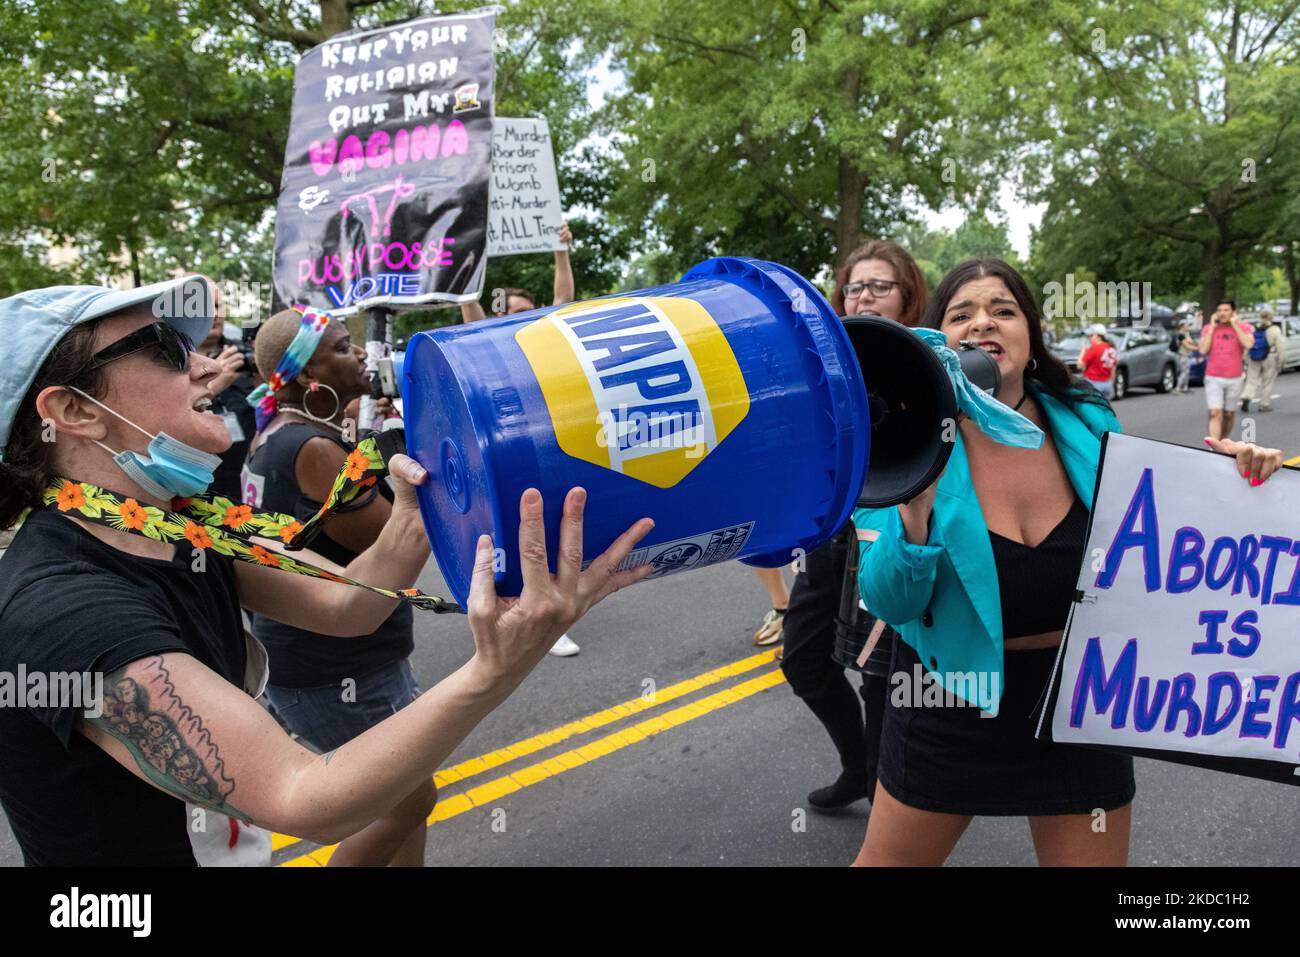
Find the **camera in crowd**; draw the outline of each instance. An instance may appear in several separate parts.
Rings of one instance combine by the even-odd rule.
[[[226,320],[223,327],[222,346],[234,346],[239,349],[244,362],[243,374],[257,376],[257,367],[254,352],[255,339],[260,328],[260,323],[246,326],[242,326]]]

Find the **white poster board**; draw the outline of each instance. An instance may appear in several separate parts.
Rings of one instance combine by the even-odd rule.
[[[1051,732],[1055,742],[1116,746],[1127,750],[1182,753],[1173,760],[1299,783],[1294,771],[1300,766],[1300,472],[1287,468],[1253,488],[1228,456],[1110,432],[1106,441],[1085,558],[1058,668]]]
[[[487,253],[489,258],[522,253],[545,252],[565,249],[558,239],[562,218],[562,210],[553,150],[547,119],[505,118],[499,116],[494,119],[492,151],[492,173],[489,198],[488,237]]]

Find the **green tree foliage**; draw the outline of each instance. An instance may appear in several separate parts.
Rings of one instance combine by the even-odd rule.
[[[288,128],[294,64],[301,53],[339,32],[428,13],[430,5],[412,0],[321,0],[311,3],[246,0],[0,0],[0,139],[0,173],[10,188],[0,205],[0,295],[52,281],[102,281],[124,274],[143,283],[181,268],[246,282],[269,283],[274,213]],[[571,203],[599,211],[605,204],[608,161],[576,150],[591,128],[584,78],[589,58],[569,41],[573,26],[541,0],[517,0],[498,17],[498,114],[545,115],[556,143],[561,185]],[[594,228],[580,215],[572,225],[580,245],[573,256],[578,288],[584,292],[604,292],[614,284],[623,247],[607,233],[591,243]],[[549,257],[516,257],[493,264],[489,283],[550,288]],[[468,0],[439,5],[442,13],[479,7]],[[66,249],[63,268],[50,266],[49,249]]]
[[[671,4],[649,4],[636,0],[587,0],[590,41],[608,47],[628,86],[608,114],[608,129],[626,162],[610,211],[615,221],[650,233],[662,249],[637,262],[638,274],[667,280],[706,255],[743,254],[779,260],[809,275],[846,254],[867,236],[887,234],[905,218],[909,202],[987,204],[1016,134],[1016,108],[1041,66],[1023,50],[1038,4],[973,0],[812,0],[778,3],[749,0],[685,0]]]
[[[1236,280],[1257,257],[1273,255],[1267,242],[1278,226],[1278,213],[1300,186],[1300,4],[1270,0],[1172,0],[1160,3],[1120,1],[1060,8],[1045,55],[1060,68],[1042,94],[1043,148],[1033,166],[1036,195],[1048,208],[1034,241],[1034,272],[1039,281],[1058,280],[1076,264],[1087,263],[1105,278],[1151,281],[1159,297],[1190,291],[1208,308],[1227,291],[1238,292]]]
[[[920,225],[910,225],[903,228],[892,238],[908,249],[922,270],[930,287],[934,288],[947,272],[963,261],[974,258],[994,258],[1006,261],[1017,268],[1021,266],[1008,238],[1005,225],[993,221],[985,215],[970,215],[954,230],[939,229],[933,230]]]

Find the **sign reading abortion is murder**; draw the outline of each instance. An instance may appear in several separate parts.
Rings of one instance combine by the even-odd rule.
[[[488,231],[488,254],[493,257],[521,253],[554,251],[566,248],[558,239],[562,218],[562,210],[552,144],[547,119],[511,118],[495,117],[492,156],[492,177]]]
[[[492,13],[420,18],[384,28],[338,35],[305,54],[297,65],[289,136],[277,214],[274,274],[275,297],[283,304],[304,304],[342,316],[369,306],[404,307],[432,301],[461,302],[479,298],[484,272],[495,72]]]
[[[1057,673],[1051,731],[1054,741],[1111,746],[1140,754],[1297,784],[1300,761],[1300,472],[1284,469],[1256,488],[1243,479],[1229,456],[1109,432],[1106,437],[1085,562]]]

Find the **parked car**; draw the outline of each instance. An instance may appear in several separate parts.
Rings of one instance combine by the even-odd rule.
[[[1163,305],[1152,302],[1149,308],[1149,326],[1160,326],[1167,329],[1171,328],[1179,317],[1175,310]],[[1132,327],[1140,321],[1140,317],[1123,316],[1116,318],[1114,325],[1121,328]]]
[[[1282,371],[1288,371],[1300,367],[1300,318],[1294,317],[1278,318],[1274,321],[1282,326],[1285,347]]]
[[[1118,400],[1124,398],[1131,387],[1150,387],[1159,392],[1170,392],[1177,382],[1177,358],[1170,348],[1170,333],[1165,327],[1154,323],[1148,328],[1109,326],[1107,334],[1116,347],[1118,359],[1115,375],[1113,399]],[[1075,373],[1079,372],[1078,357],[1090,340],[1086,335],[1077,334],[1063,340],[1050,350]]]

